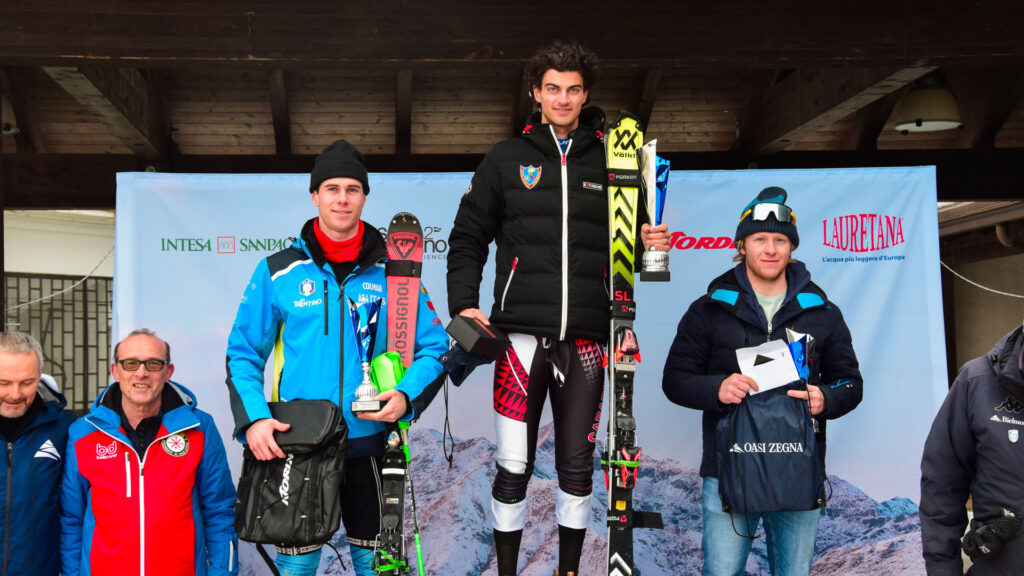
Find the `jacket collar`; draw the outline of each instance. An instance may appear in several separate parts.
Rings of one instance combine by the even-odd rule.
[[[356,270],[365,269],[386,257],[386,244],[380,232],[367,222],[363,221],[363,246],[355,263]],[[316,237],[313,225],[316,220],[315,216],[305,223],[298,239],[293,243],[293,247],[303,251],[311,258],[317,266],[324,268],[328,264],[321,247]],[[341,281],[345,279],[337,279]]]
[[[1021,368],[1022,352],[1024,345],[1024,330],[1019,326],[1006,335],[994,346],[989,355],[989,361],[997,375],[997,381],[1004,390],[1020,402],[1024,403],[1024,375]]]
[[[171,393],[180,403],[177,407],[166,410],[162,419],[162,430],[158,437],[171,433],[198,426],[200,422],[193,412],[196,408],[197,402],[195,395],[185,387],[173,381],[167,381],[165,385],[162,398]],[[113,402],[120,402],[121,398],[119,383],[115,382],[103,390],[95,400],[89,414],[84,418],[89,422],[104,432],[130,445],[131,443],[120,429],[121,423],[120,411],[113,406]]]
[[[733,269],[725,272],[709,284],[707,297],[727,309],[738,318],[767,330],[767,324],[746,273],[745,264],[741,261]],[[827,296],[822,289],[811,281],[810,274],[802,262],[794,261],[786,266],[787,291],[782,305],[777,314],[775,324],[780,325],[804,310],[824,306],[827,300]]]
[[[599,143],[604,136],[605,116],[602,110],[595,106],[585,108],[581,111],[578,127],[569,134],[569,138],[573,140],[572,152],[583,149],[584,145]],[[561,155],[553,136],[550,127],[542,122],[541,112],[535,112],[531,116],[524,127],[522,133],[546,152]]]

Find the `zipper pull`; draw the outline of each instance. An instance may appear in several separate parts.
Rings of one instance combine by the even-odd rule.
[[[566,155],[567,154],[563,153],[561,155],[561,166],[566,166]]]
[[[7,463],[9,468],[13,467],[12,455],[13,451],[13,442],[7,442]]]

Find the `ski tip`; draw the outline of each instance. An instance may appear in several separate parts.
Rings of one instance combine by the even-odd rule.
[[[608,127],[608,132],[611,132],[627,119],[630,119],[634,121],[638,130],[644,131],[638,116],[624,109],[620,109],[618,116]]]
[[[391,221],[391,225],[398,224],[419,224],[418,220],[415,215],[408,212],[399,212],[394,215]]]

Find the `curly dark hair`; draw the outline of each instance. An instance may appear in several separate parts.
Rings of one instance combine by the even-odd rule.
[[[599,60],[595,53],[585,48],[577,42],[568,43],[560,41],[556,41],[549,46],[538,50],[527,62],[524,73],[525,80],[531,88],[541,86],[544,74],[551,69],[561,72],[579,72],[583,79],[584,89],[589,90],[596,80],[599,70]]]

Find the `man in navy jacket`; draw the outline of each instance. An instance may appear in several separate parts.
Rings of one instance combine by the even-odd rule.
[[[733,517],[723,511],[719,491],[715,428],[720,418],[727,413],[728,406],[741,403],[751,390],[758,391],[757,383],[740,373],[735,350],[759,345],[771,339],[785,339],[786,328],[815,337],[806,391],[789,390],[788,395],[807,402],[813,419],[819,457],[824,467],[826,420],[840,417],[856,407],[862,396],[862,380],[848,329],[837,306],[830,302],[821,288],[812,283],[805,265],[790,258],[799,243],[794,212],[785,204],[788,194],[780,187],[767,187],[742,210],[735,237],[739,264],[711,282],[708,293],[695,301],[681,320],[664,368],[663,390],[672,402],[703,411],[703,455],[699,472],[702,477],[704,574],[711,575],[742,575],[753,540],[733,528],[756,527],[763,518],[771,574],[808,575],[813,557],[819,510],[798,510]]]
[[[68,429],[75,416],[71,411],[65,410],[66,400],[58,391],[54,379],[42,374],[42,352],[39,344],[30,334],[14,331],[0,332],[0,432],[7,455],[0,484],[3,504],[2,539],[4,543],[0,564],[3,574],[11,576],[49,576],[58,574],[60,563],[59,549],[61,472],[64,461]]]
[[[1003,509],[1009,510],[1019,519],[1024,512],[1024,443],[1020,438],[1024,423],[1024,369],[1022,365],[1023,328],[1019,326],[998,341],[987,355],[971,360],[963,366],[936,417],[926,442],[921,465],[922,474],[920,515],[923,543],[923,554],[929,576],[958,576],[962,574],[961,540],[969,522],[965,505],[969,495],[973,497],[974,519],[991,525],[990,530],[1002,522]],[[983,557],[974,555],[971,576],[1020,575],[1024,569],[1024,536],[997,537],[1002,547],[997,552],[988,541],[992,553]],[[982,534],[974,524],[972,533]]]

